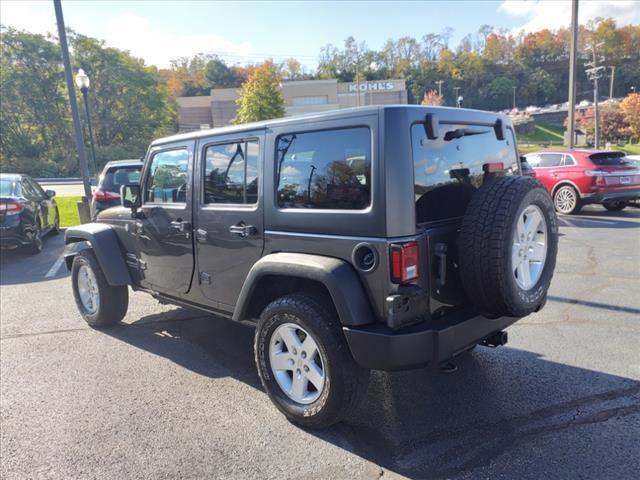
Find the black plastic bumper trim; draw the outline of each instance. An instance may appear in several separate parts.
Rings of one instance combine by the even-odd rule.
[[[379,370],[399,370],[417,368],[428,365],[437,365],[469,347],[480,342],[490,335],[515,323],[520,318],[508,317],[501,317],[494,319],[458,312],[434,321],[400,330],[394,331],[382,324],[362,327],[342,327],[354,360],[364,368]]]

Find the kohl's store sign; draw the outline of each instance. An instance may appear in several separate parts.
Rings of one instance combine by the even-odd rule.
[[[372,82],[354,83],[350,83],[347,90],[351,93],[364,92],[389,91],[395,90],[396,88],[393,82],[388,81],[386,82]]]

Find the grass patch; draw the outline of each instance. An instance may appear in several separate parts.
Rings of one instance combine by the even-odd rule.
[[[56,202],[59,210],[60,218],[60,226],[63,228],[79,225],[80,221],[77,208],[77,202],[81,200],[81,196],[70,196],[68,197],[56,197]]]
[[[519,134],[518,137],[519,142],[526,143],[543,144],[547,142],[562,142],[564,138],[563,135],[564,129],[553,125],[543,124],[536,124],[534,132],[530,134]]]
[[[611,148],[624,151],[626,154],[631,155],[640,155],[640,143],[635,143],[637,144],[628,144],[621,146],[614,146]]]

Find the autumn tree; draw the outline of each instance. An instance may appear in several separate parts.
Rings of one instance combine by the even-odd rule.
[[[444,105],[444,100],[442,96],[438,94],[437,90],[430,90],[424,93],[421,103],[421,105],[430,106],[440,106]]]
[[[280,87],[280,80],[276,66],[271,61],[267,61],[252,72],[247,80],[242,86],[240,91],[240,95],[237,101],[238,111],[233,123],[238,124],[283,117],[285,114],[285,106]]]
[[[640,93],[631,93],[622,101],[620,106],[623,113],[631,134],[636,140],[640,140]]]

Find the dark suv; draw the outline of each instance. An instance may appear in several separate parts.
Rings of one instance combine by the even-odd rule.
[[[305,426],[326,426],[345,418],[366,392],[370,369],[392,370],[437,365],[480,344],[495,346],[506,343],[505,327],[544,306],[557,252],[557,221],[548,191],[533,178],[521,175],[513,129],[508,117],[472,110],[410,106],[385,106],[360,108],[177,135],[152,142],[146,157],[140,183],[121,187],[122,206],[101,212],[98,222],[67,229],[65,256],[78,308],[91,327],[108,327],[121,321],[128,307],[128,287],[147,292],[163,301],[187,306],[255,325],[255,360],[262,384],[277,407],[291,420]]]
[[[90,206],[91,218],[95,219],[98,213],[105,209],[120,205],[120,188],[122,185],[138,183],[143,163],[139,160],[119,160],[117,161],[111,161],[106,163],[100,176],[99,182],[94,192]]]

